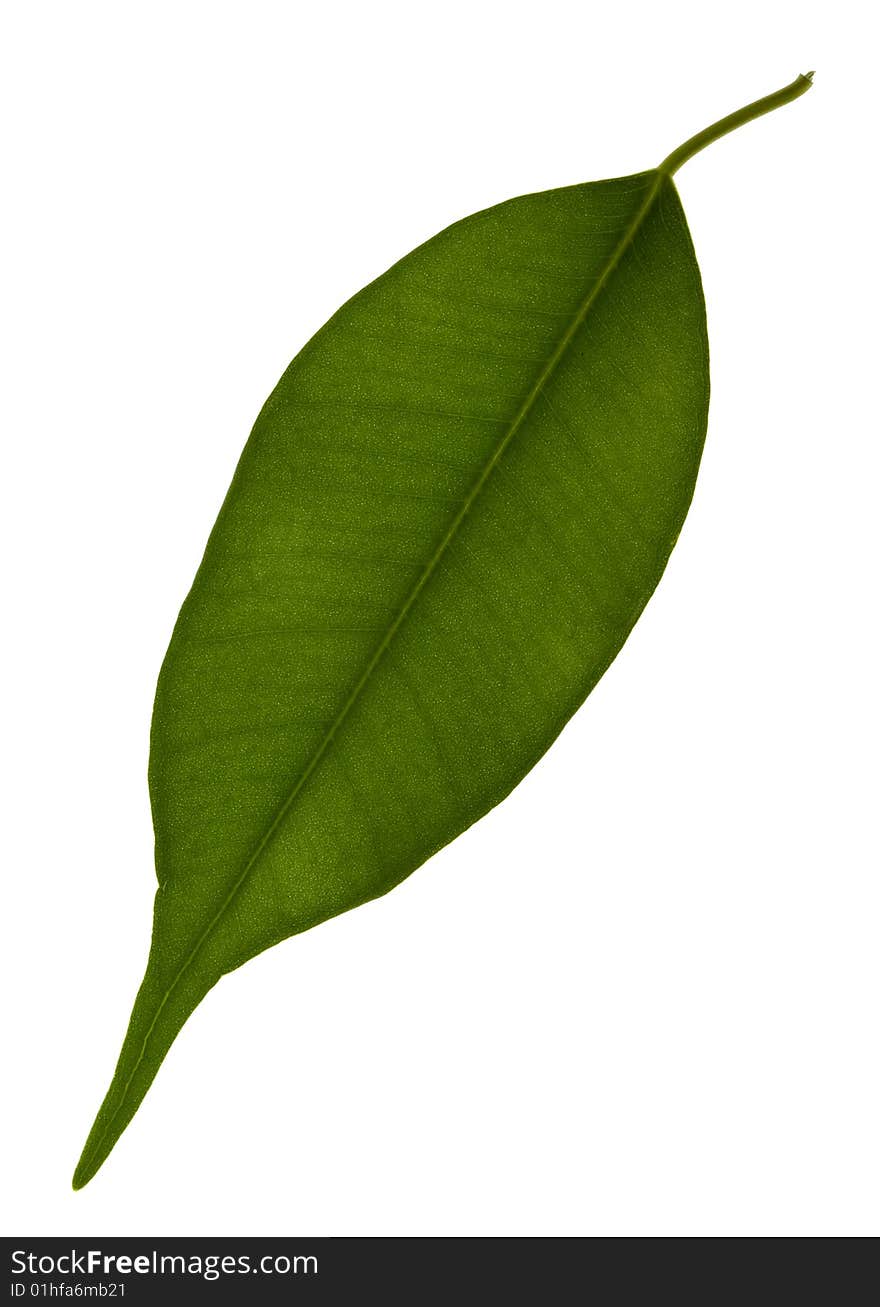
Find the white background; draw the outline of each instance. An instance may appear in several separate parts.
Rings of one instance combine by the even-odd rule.
[[[3,1234],[853,1236],[878,1234],[878,1094],[877,639],[876,46],[867,4],[490,2],[45,4],[7,2],[0,45],[3,142],[3,752]],[[805,98],[712,147],[678,175],[706,286],[714,389],[707,450],[693,508],[664,580],[622,654],[562,737],[513,797],[389,896],[275,948],[219,984],[187,1025],[130,1128],[92,1185],[74,1195],[69,1177],[110,1076],[146,957],[154,883],[145,771],[152,690],[169,633],[252,420],[289,359],[344,298],[448,222],[511,195],[648,168],[705,123],[815,67],[816,85]]]

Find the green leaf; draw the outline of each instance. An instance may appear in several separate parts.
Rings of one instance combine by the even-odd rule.
[[[699,272],[672,174],[692,153],[741,123],[800,95],[811,83],[805,77],[695,136],[654,171],[517,198],[460,221],[414,251],[343,306],[294,359],[257,419],[175,628],[157,686],[149,770],[158,881],[151,952],[116,1071],[74,1176],[77,1189],[93,1176],[134,1113],[183,1023],[217,980],[266,948],[390,889],[505,797],[542,755],[618,653],[663,572],[692,496],[706,428],[709,385],[705,315]]]

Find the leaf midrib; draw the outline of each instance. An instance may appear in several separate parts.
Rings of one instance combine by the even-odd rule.
[[[557,368],[601,292],[632,242],[654,203],[667,174],[657,169],[642,203],[608,260],[602,272],[592,285],[565,332],[478,478],[401,608],[333,722],[221,904],[199,937],[163,995],[144,1037],[140,1052],[121,1091],[118,1103],[95,1146],[98,1151],[124,1102],[130,1085],[144,1057],[149,1040],[167,1002],[216,926],[220,922],[281,825],[308,780],[327,751],[434,572],[444,554],[476,502],[495,468]]]

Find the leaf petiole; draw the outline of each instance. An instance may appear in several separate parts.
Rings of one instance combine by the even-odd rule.
[[[810,72],[798,76],[792,83],[777,91],[753,102],[722,118],[688,139],[668,156],[659,166],[658,171],[671,176],[688,160],[711,143],[757,117],[772,111],[794,100],[803,94],[811,87],[814,73]]]

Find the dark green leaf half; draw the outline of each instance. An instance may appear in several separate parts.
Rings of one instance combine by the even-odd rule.
[[[174,632],[158,683],[149,769],[158,880],[151,954],[115,1075],[75,1174],[77,1188],[93,1175],[132,1116],[184,1021],[220,977],[280,940],[388,891],[507,795],[537,761],[616,656],[663,572],[691,500],[706,428],[709,385],[705,314],[698,267],[671,172],[705,141],[702,133],[656,171],[517,198],[460,221],[414,251],[348,302],[295,358],[257,419]]]

